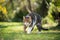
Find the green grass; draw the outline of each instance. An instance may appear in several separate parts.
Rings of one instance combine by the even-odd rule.
[[[58,33],[54,34],[56,33],[45,33],[37,34],[33,33],[28,35],[28,34],[23,33],[19,32],[21,33],[5,33],[1,34],[0,38],[4,40],[60,40],[60,34]]]
[[[39,35],[37,32],[37,28],[34,29],[31,34],[27,34],[23,32],[23,23],[15,22],[0,22],[0,40],[60,40],[60,31],[52,31],[54,30],[42,31]]]

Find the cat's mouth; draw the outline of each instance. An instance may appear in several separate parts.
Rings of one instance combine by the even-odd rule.
[[[24,25],[29,27],[31,24],[31,22],[24,22]]]

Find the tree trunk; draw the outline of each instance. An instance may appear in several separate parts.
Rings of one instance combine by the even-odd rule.
[[[31,0],[27,0],[28,4],[28,10],[32,11],[31,6]]]
[[[43,18],[44,17],[48,14],[47,12],[48,10],[47,5],[45,1],[46,0],[42,0],[42,3],[40,9],[40,14]]]
[[[10,0],[12,11],[14,9],[13,2],[13,0]]]

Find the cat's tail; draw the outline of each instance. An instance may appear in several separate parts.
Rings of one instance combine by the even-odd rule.
[[[43,28],[41,29],[43,30],[47,30],[49,29]]]

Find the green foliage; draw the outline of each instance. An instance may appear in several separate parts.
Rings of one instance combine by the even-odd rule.
[[[2,11],[4,14],[7,13],[5,18],[4,18],[1,16],[5,20],[6,19],[6,20],[10,20],[10,21],[22,21],[23,16],[26,15],[28,12],[26,9],[27,6],[30,6],[28,5],[29,2],[28,2],[28,0],[8,0],[7,2],[6,0],[0,0],[3,1],[2,3],[0,2],[0,5],[2,5],[0,6],[0,10],[2,10]],[[47,4],[46,3],[45,0],[31,0],[31,8],[32,10],[40,14],[41,16],[44,17],[43,21],[47,17],[50,20],[54,21],[54,19],[53,17],[52,14],[53,12],[57,10],[55,8],[56,6],[59,6],[60,1],[58,0],[56,1],[56,3],[55,3],[55,0],[46,0],[49,5],[49,7],[47,8]],[[59,7],[58,7],[58,10],[59,10]],[[55,5],[57,5],[55,6]],[[3,6],[1,7],[1,6]],[[14,12],[16,12],[14,13]],[[2,9],[3,9],[3,10]],[[43,15],[44,14],[44,15]]]
[[[60,6],[60,0],[57,0],[55,4],[56,6]]]
[[[51,27],[53,26],[54,27],[54,25],[57,26],[57,23],[56,23],[52,14],[54,13],[52,12],[56,12],[56,7],[53,2],[55,1],[53,1],[49,3],[50,5],[48,11],[48,15],[44,18],[42,20],[43,25],[46,24],[45,26]],[[52,26],[51,26],[51,25],[52,25]]]

